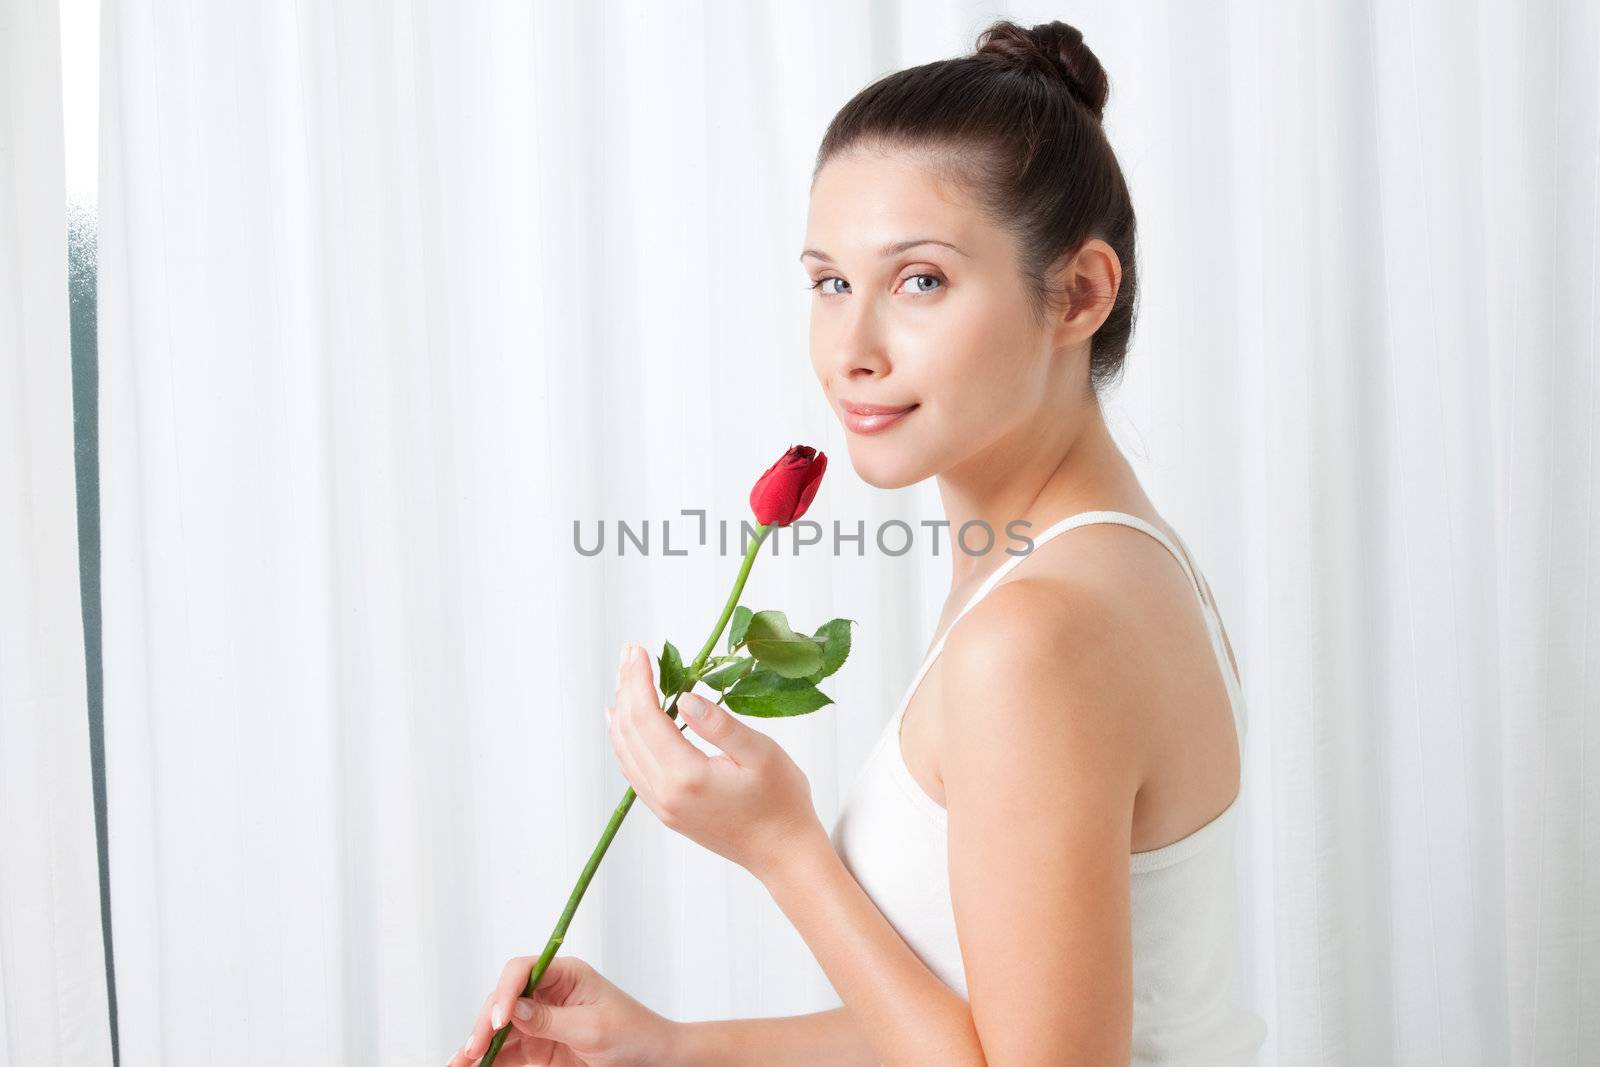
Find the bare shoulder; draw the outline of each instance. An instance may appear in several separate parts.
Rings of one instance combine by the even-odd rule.
[[[1016,666],[1070,668],[1074,662],[1098,662],[1106,649],[1125,648],[1128,640],[1135,639],[1141,621],[1129,599],[1106,583],[1066,571],[1011,579],[999,584],[971,609],[949,636],[942,656],[957,666],[1004,662]]]
[[[985,599],[1008,600],[1015,610],[1057,614],[1080,642],[1094,640],[1097,632],[1105,634],[1099,643],[1113,642],[1114,662],[1102,665],[1115,677],[1117,667],[1133,682],[1154,673],[1172,679],[1187,665],[1186,654],[1206,650],[1203,615],[1189,576],[1170,550],[1149,534],[1118,523],[1087,524],[1048,544],[1039,558],[1028,560],[1029,575],[1001,583]],[[1172,537],[1164,523],[1152,523]]]
[[[1238,674],[1225,633],[1221,636],[1228,659],[1221,669],[1208,632],[1205,611],[1183,567],[1160,542],[1139,531],[1109,524],[1072,531],[1073,545],[1030,562],[1028,575],[1000,583],[964,617],[947,639],[938,713],[944,725],[939,764],[947,806],[953,813],[985,774],[993,775],[1010,760],[1069,782],[1080,803],[1098,805],[1119,827],[1132,808],[1128,844],[1134,853],[1162,847],[1203,826],[1229,803],[1239,790],[1241,756],[1224,672]]]
[[[951,632],[941,655],[941,719],[945,725],[944,778],[948,787],[951,765],[978,746],[994,746],[996,758],[1017,758],[1018,745],[1044,756],[1057,768],[1091,762],[1106,773],[1129,779],[1129,802],[1144,768],[1146,725],[1141,717],[1152,693],[1148,631],[1137,605],[1110,584],[1089,576],[1058,571],[1001,582],[976,605]]]

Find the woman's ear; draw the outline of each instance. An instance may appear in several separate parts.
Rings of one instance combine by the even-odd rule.
[[[1072,347],[1090,338],[1110,314],[1120,287],[1122,271],[1120,259],[1114,249],[1101,238],[1089,238],[1057,272],[1056,291],[1062,294],[1055,341],[1057,347]]]

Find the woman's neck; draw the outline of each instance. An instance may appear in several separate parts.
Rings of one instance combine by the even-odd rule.
[[[939,488],[949,526],[952,563],[952,591],[980,580],[1008,558],[1004,553],[1021,536],[1032,538],[1051,523],[1076,512],[1099,509],[1154,512],[1132,468],[1112,438],[1097,402],[1090,402],[1073,420],[1057,419],[1052,427],[1029,429],[1029,446],[1004,441],[939,476]],[[982,550],[991,535],[980,525],[961,535],[964,524],[985,522],[994,539],[987,552]],[[1020,520],[1031,524],[1014,528],[1008,525]]]

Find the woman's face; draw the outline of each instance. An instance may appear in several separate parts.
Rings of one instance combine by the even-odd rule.
[[[844,425],[853,467],[866,482],[883,489],[910,485],[1010,443],[1025,445],[1037,420],[1062,417],[1069,360],[1052,357],[1062,339],[1059,328],[1035,322],[1013,240],[912,155],[851,152],[831,159],[817,175],[811,192],[802,262],[816,287],[811,298],[810,349],[813,368],[834,411]],[[867,404],[909,411],[862,420],[850,408]]]

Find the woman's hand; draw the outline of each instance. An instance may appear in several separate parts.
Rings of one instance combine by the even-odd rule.
[[[675,1061],[678,1024],[656,1013],[620,990],[585,962],[574,956],[556,956],[542,976],[533,998],[521,997],[537,956],[511,958],[480,1011],[465,1046],[450,1059],[445,1067],[471,1067],[485,1054],[494,1032],[509,1020],[513,1028],[496,1059],[496,1067],[655,1067]]]
[[[721,751],[709,757],[681,733],[676,722],[663,711],[650,658],[641,646],[625,645],[618,672],[615,705],[606,709],[611,740],[618,763],[633,789],[665,826],[744,867],[761,880],[808,835],[824,832],[814,807],[807,777],[777,742],[741,722],[728,710],[688,692],[679,696],[677,710],[693,730]]]

